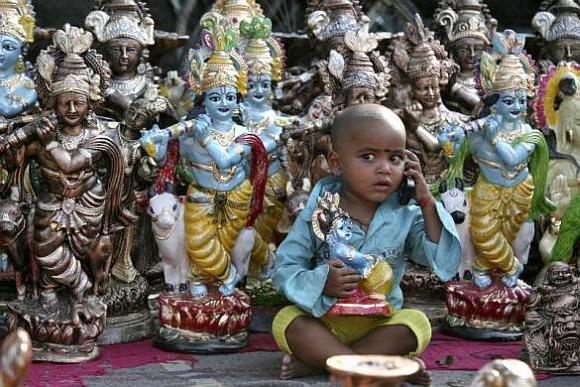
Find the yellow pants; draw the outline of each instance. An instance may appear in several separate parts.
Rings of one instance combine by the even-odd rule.
[[[234,246],[238,234],[245,226],[248,216],[252,193],[252,185],[246,180],[234,189],[226,192],[211,191],[191,184],[188,190],[184,217],[187,252],[190,260],[193,277],[200,280],[204,278],[224,280],[229,276],[231,259],[230,252]],[[252,253],[252,266],[261,267],[267,263],[268,253],[268,246],[257,232]]]
[[[425,350],[431,339],[431,326],[428,319],[425,314],[418,310],[412,309],[394,310],[389,316],[383,317],[349,316],[322,316],[320,319],[339,340],[346,345],[351,345],[375,329],[382,326],[403,325],[409,328],[415,334],[418,344],[417,349],[408,355],[414,356],[418,355]],[[292,305],[284,308],[278,312],[274,319],[272,329],[273,335],[280,350],[288,354],[292,353],[287,342],[285,334],[286,330],[295,318],[302,316],[309,316],[309,314],[296,306]]]
[[[489,183],[483,176],[479,177],[474,187],[471,195],[470,218],[470,232],[475,251],[474,268],[481,271],[486,271],[498,268],[508,275],[513,275],[518,269],[517,259],[514,255],[511,243],[515,238],[521,226],[529,217],[534,186],[532,178],[529,174],[526,179],[516,186],[512,187],[504,187]]]

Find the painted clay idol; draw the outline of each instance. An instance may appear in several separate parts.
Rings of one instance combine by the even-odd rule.
[[[244,277],[252,260],[251,267],[264,268],[269,264],[270,252],[268,246],[252,227],[260,212],[267,178],[267,152],[259,137],[233,121],[234,112],[238,106],[237,93],[245,94],[246,80],[246,65],[232,49],[236,46],[236,32],[216,22],[207,26],[215,49],[206,62],[198,51],[190,51],[188,81],[194,93],[202,98],[205,113],[165,129],[153,129],[144,133],[141,142],[148,154],[161,165],[166,159],[169,138],[178,138],[180,143],[180,159],[177,171],[179,178],[188,185],[183,211],[186,249],[189,260],[190,282],[188,294],[177,295],[165,293],[160,296],[160,318],[162,326],[155,345],[172,350],[209,352],[234,350],[244,346],[247,342],[251,311],[248,296],[236,288],[237,283]],[[154,208],[150,208],[150,215],[155,215]]]
[[[530,287],[518,279],[527,260],[534,229],[532,220],[543,214],[548,214],[555,208],[544,196],[548,158],[547,144],[541,132],[533,129],[526,121],[527,98],[533,91],[534,72],[530,61],[522,52],[524,41],[513,31],[507,30],[502,34],[496,34],[493,41],[495,57],[487,53],[482,54],[481,70],[482,83],[490,105],[484,118],[469,122],[466,126],[447,126],[441,129],[439,139],[453,157],[450,172],[461,174],[461,165],[470,151],[481,171],[469,198],[469,233],[474,250],[473,265],[473,284],[467,281],[447,284],[446,304],[450,313],[447,320],[452,329],[458,328],[458,334],[466,333],[468,337],[519,337],[522,329],[523,305],[529,295]],[[457,147],[463,143],[463,148]]]
[[[387,315],[390,311],[390,307],[386,301],[386,297],[392,285],[393,273],[389,264],[377,256],[361,253],[349,244],[352,234],[353,223],[349,215],[339,207],[340,194],[327,193],[322,197],[318,199],[318,206],[312,216],[312,227],[317,238],[323,242],[326,250],[323,255],[330,259],[337,259],[341,261],[347,266],[358,272],[363,278],[354,296],[347,299],[340,299],[327,313],[334,315]]]

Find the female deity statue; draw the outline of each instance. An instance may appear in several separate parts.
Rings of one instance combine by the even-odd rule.
[[[287,121],[280,113],[273,109],[272,81],[280,81],[283,64],[283,50],[277,41],[270,36],[272,25],[270,19],[253,18],[251,22],[242,21],[240,25],[240,34],[249,40],[242,50],[242,55],[248,67],[248,92],[240,106],[244,116],[244,125],[249,132],[259,135],[269,153],[269,175],[265,195],[267,202],[266,206],[257,221],[256,228],[266,243],[272,243],[279,223],[284,213],[284,204],[286,197],[287,172],[283,168],[280,160],[282,149],[280,141],[280,135],[283,127]]]
[[[546,74],[542,75],[534,104],[535,118],[541,128],[545,128],[554,133],[556,142],[555,149],[551,150],[547,181],[548,197],[558,206],[557,210],[550,219],[549,224],[540,241],[540,253],[545,264],[550,261],[552,249],[558,237],[562,218],[571,201],[580,191],[580,127],[577,123],[580,118],[580,64],[561,62],[558,66],[549,68]]]
[[[453,159],[450,171],[461,172],[460,166],[470,152],[480,168],[480,173],[470,196],[470,214],[469,233],[474,250],[473,269],[473,283],[462,281],[447,286],[447,306],[452,317],[446,321],[454,326],[503,331],[521,336],[523,320],[523,306],[530,293],[530,287],[518,279],[522,272],[533,235],[533,220],[541,215],[550,213],[555,207],[544,197],[548,159],[548,148],[542,133],[531,128],[526,119],[528,96],[534,93],[534,72],[532,63],[523,52],[524,41],[511,30],[507,30],[502,34],[496,34],[493,39],[494,54],[483,53],[480,68],[486,100],[490,103],[483,118],[470,122],[463,126],[449,125],[441,129],[439,138],[448,150],[455,149],[467,139],[459,153]],[[493,300],[493,307],[484,305],[488,297]],[[501,281],[493,282],[494,271],[498,273]],[[464,307],[474,304],[473,308]]]
[[[407,148],[416,153],[421,161],[421,167],[428,183],[435,183],[447,167],[442,148],[437,139],[438,130],[447,124],[459,125],[468,120],[467,116],[448,110],[441,100],[440,89],[446,86],[449,80],[448,73],[452,67],[443,46],[433,37],[433,33],[424,26],[420,16],[416,15],[414,22],[407,25],[404,36],[393,43],[392,50],[392,89],[398,91],[392,94],[397,98],[396,105],[401,106],[399,110],[407,130]],[[406,88],[410,88],[408,96],[400,93]]]
[[[107,287],[112,248],[111,237],[114,232],[136,220],[135,216],[123,207],[121,199],[123,184],[123,157],[109,126],[96,118],[92,110],[103,102],[111,72],[106,62],[90,48],[93,40],[91,33],[65,24],[64,29],[57,31],[53,38],[53,45],[41,52],[37,60],[37,90],[43,107],[54,114],[50,119],[42,118],[2,138],[2,151],[27,146],[26,160],[33,156],[39,166],[43,191],[36,193],[33,212],[27,221],[18,223],[22,228],[12,242],[20,247],[15,252],[23,259],[30,255],[31,264],[39,269],[37,281],[32,281],[26,298],[9,304],[11,314],[9,324],[11,331],[21,326],[31,334],[35,348],[34,357],[37,361],[76,362],[92,359],[99,355],[97,340],[105,325],[106,305],[102,299]],[[34,297],[36,285],[40,287],[40,300]],[[103,170],[107,170],[107,176],[102,176]]]
[[[580,64],[580,6],[573,0],[549,0],[543,2],[539,12],[532,18],[532,27],[537,31],[541,38],[542,48],[540,64],[540,73],[546,73],[551,66],[556,66],[562,61],[574,61]]]
[[[177,176],[188,184],[184,207],[183,223],[185,228],[186,248],[191,268],[190,297],[182,301],[173,301],[173,296],[165,293],[160,297],[160,315],[162,327],[156,345],[173,350],[182,350],[187,347],[199,350],[233,349],[246,345],[250,313],[248,296],[234,287],[245,276],[251,255],[251,266],[261,269],[268,264],[269,252],[268,246],[252,228],[253,223],[260,212],[268,173],[267,152],[258,136],[248,132],[247,128],[236,124],[233,119],[234,112],[238,107],[238,94],[246,94],[246,65],[233,49],[236,44],[236,31],[225,28],[217,22],[210,25],[212,46],[216,49],[205,63],[200,51],[190,50],[188,82],[194,93],[202,98],[205,113],[165,129],[153,129],[144,133],[141,139],[142,146],[158,164],[163,164],[169,138],[180,138],[180,160]],[[180,330],[194,331],[195,335],[181,335]],[[226,318],[229,324],[216,324]],[[231,302],[237,306],[231,309]]]
[[[148,95],[150,99],[158,94],[157,86],[154,82],[151,64],[147,63],[148,53],[147,47],[154,44],[154,21],[150,16],[144,2],[136,0],[99,0],[96,5],[96,10],[88,14],[85,20],[85,27],[92,31],[98,40],[103,46],[103,54],[111,66],[112,76],[110,88],[107,92],[107,101],[102,114],[113,118],[117,121],[121,121],[126,110],[133,101]]]
[[[441,40],[450,52],[452,60],[459,66],[459,71],[451,81],[448,89],[450,93],[448,103],[452,109],[469,115],[480,107],[481,101],[477,87],[478,79],[475,72],[482,52],[487,50],[491,44],[491,39],[498,22],[490,15],[488,7],[479,0],[442,0],[434,16],[435,22],[442,27]]]
[[[33,80],[25,73],[26,67],[23,57],[26,45],[33,42],[35,22],[33,8],[28,0],[1,0],[0,5],[0,58],[0,115],[4,118],[11,118],[19,115],[32,108],[38,99]]]

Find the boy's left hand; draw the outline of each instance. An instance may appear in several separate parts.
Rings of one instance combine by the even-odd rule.
[[[405,154],[407,159],[406,164],[406,168],[404,174],[406,176],[410,176],[414,179],[415,183],[415,199],[420,206],[423,207],[430,204],[435,203],[435,199],[432,194],[426,181],[422,173],[420,162],[416,154],[406,149],[405,150]]]

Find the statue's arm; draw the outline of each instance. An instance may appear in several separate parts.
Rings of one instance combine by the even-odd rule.
[[[201,143],[205,148],[216,165],[221,169],[227,169],[240,163],[243,159],[245,157],[251,153],[251,148],[245,145],[234,143],[229,146],[230,147],[225,148],[221,146],[215,141],[210,138]]]
[[[55,141],[52,141],[45,146],[45,149],[50,153],[60,170],[65,173],[73,173],[88,167],[99,159],[101,154],[100,152],[83,148],[71,151],[68,151],[62,147],[62,145]]]
[[[437,138],[421,125],[418,125],[416,129],[415,133],[420,140],[424,143],[427,148],[427,149],[432,151],[437,149],[440,148],[440,145]]]
[[[535,149],[535,145],[530,143],[522,143],[515,145],[513,145],[504,141],[496,141],[495,148],[501,159],[506,165],[512,167],[527,161],[529,159],[530,155]]]

